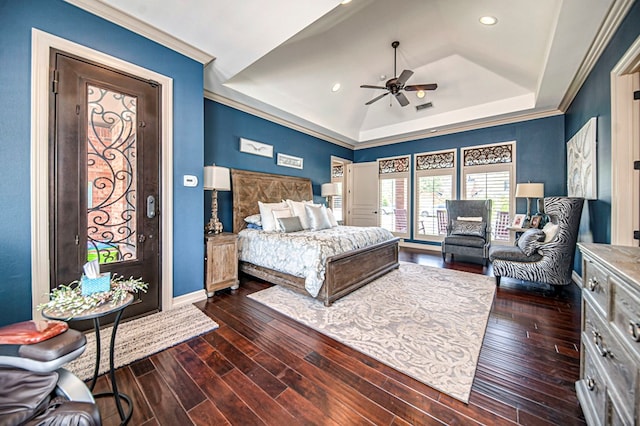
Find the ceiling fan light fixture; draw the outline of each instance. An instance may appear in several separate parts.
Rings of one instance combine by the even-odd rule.
[[[340,90],[341,86],[340,82],[336,83],[332,86],[331,91],[335,93],[336,92]]]
[[[496,17],[488,15],[487,16],[483,16],[479,18],[479,22],[484,25],[489,26],[495,25],[498,21]]]
[[[425,96],[425,91],[423,90],[418,90],[416,93],[416,97],[420,99],[424,98]]]

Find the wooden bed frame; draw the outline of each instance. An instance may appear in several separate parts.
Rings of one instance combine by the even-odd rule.
[[[392,270],[399,267],[398,256],[399,237],[375,245],[333,256],[327,259],[324,284],[316,298],[322,300],[325,306],[330,306],[332,302],[346,295]],[[246,227],[245,217],[259,213],[258,201],[273,203],[288,199],[300,201],[313,199],[311,179],[231,169],[233,200],[233,232],[237,233]],[[299,277],[240,261],[240,271],[272,283],[277,284],[308,295],[304,285],[304,278]]]

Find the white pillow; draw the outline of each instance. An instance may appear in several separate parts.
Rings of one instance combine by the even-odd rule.
[[[327,215],[331,224],[332,227],[335,227],[339,225],[331,209],[330,208],[326,208]]]
[[[325,229],[332,227],[328,217],[326,208],[323,204],[317,207],[307,204],[306,203],[305,208],[309,222],[310,229],[313,231]]]
[[[315,207],[321,206],[319,204],[315,204],[311,201],[304,201],[300,202],[287,199],[286,202],[291,210],[292,212],[292,216],[298,216],[302,225],[305,230],[310,229],[309,221],[307,217],[307,214],[305,209],[305,205],[311,205]]]
[[[544,243],[548,243],[554,239],[559,229],[559,225],[548,222],[543,228],[542,230],[544,231],[545,235]]]
[[[483,222],[483,218],[481,217],[458,217],[457,220],[462,221]]]
[[[271,211],[275,222],[276,230],[281,232],[285,230],[284,229],[280,224],[279,220],[277,219],[283,218],[287,218],[292,217],[292,215],[291,210],[287,207],[283,209],[272,209]]]
[[[246,217],[244,220],[246,223],[253,224],[258,226],[262,226],[261,217],[260,213]]]
[[[272,232],[277,230],[277,226],[276,221],[272,213],[272,210],[277,209],[281,209],[288,208],[288,204],[284,201],[279,203],[263,203],[258,201],[260,211],[262,226],[264,231]]]

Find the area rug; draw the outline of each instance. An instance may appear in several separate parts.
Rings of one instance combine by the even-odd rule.
[[[400,267],[334,303],[328,309],[320,301],[278,286],[271,287],[247,296],[261,303],[432,387],[466,403],[468,402],[496,286],[492,277],[402,262]]]
[[[134,320],[120,323],[117,330],[114,353],[115,357],[114,364],[115,368],[126,365],[214,329],[218,328],[218,324],[191,303],[171,310],[164,311]],[[93,375],[96,353],[95,334],[92,330],[86,333],[87,341],[87,348],[82,355],[64,367],[83,380],[91,379]],[[101,356],[99,374],[107,372],[109,368],[109,346],[113,327],[108,327],[100,330]]]

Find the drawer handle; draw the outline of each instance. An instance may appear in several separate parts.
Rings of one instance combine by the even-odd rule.
[[[612,355],[611,351],[604,346],[602,336],[600,333],[594,330],[593,332],[592,330],[593,338],[593,342],[597,348],[599,353],[602,357],[606,357],[608,356],[612,357]]]
[[[595,379],[589,376],[587,376],[587,387],[589,391],[591,391],[595,390],[596,384]]]
[[[597,278],[589,278],[588,283],[588,287],[590,291],[594,292],[599,285]]]
[[[629,333],[636,342],[640,342],[640,323],[632,321],[629,321],[629,325],[628,330]]]

